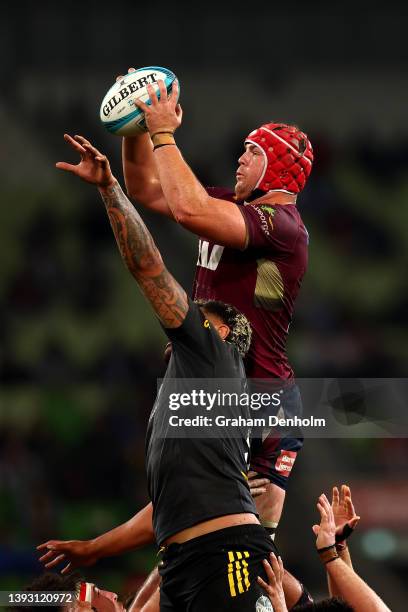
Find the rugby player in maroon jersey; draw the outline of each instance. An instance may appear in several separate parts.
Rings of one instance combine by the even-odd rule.
[[[286,354],[285,345],[294,305],[307,264],[308,235],[296,205],[297,195],[304,187],[311,170],[313,159],[312,147],[306,135],[295,126],[273,123],[266,124],[250,133],[244,142],[245,149],[239,160],[234,192],[215,188],[205,189],[184,160],[174,138],[174,133],[181,123],[182,112],[177,100],[177,80],[169,97],[161,81],[159,99],[150,85],[151,106],[135,102],[145,113],[148,133],[123,139],[123,165],[126,185],[130,197],[149,209],[168,216],[200,237],[198,262],[193,291],[193,299],[218,299],[232,304],[246,315],[253,327],[253,340],[245,365],[248,378],[292,382],[294,375]],[[261,443],[261,438],[253,440],[251,470],[272,481],[263,495],[259,497],[258,508],[262,522],[273,534],[281,516],[288,477],[302,443],[302,437],[278,437],[272,434]],[[296,385],[286,384],[282,405],[286,414],[298,414],[301,410],[300,394]]]

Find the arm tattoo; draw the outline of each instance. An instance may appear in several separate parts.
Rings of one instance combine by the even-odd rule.
[[[138,282],[140,288],[145,296],[150,302],[159,318],[165,327],[171,328],[180,327],[188,311],[188,302],[186,293],[165,267],[160,254],[151,235],[140,216],[123,192],[119,184],[115,184],[100,191],[122,258],[129,270]]]

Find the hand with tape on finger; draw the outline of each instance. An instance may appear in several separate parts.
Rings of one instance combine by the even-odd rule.
[[[332,491],[332,507],[336,528],[335,538],[338,549],[340,549],[346,546],[346,540],[352,533],[360,520],[360,516],[356,515],[352,500],[350,487],[343,484],[340,490],[335,486]]]

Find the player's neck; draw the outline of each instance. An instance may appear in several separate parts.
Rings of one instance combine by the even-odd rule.
[[[258,197],[250,201],[251,204],[265,203],[281,205],[296,204],[297,195],[281,190],[271,190],[271,191],[264,193]]]

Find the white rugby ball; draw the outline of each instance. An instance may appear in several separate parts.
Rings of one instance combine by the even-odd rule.
[[[172,88],[172,84],[176,77],[174,73],[164,67],[151,66],[138,69],[125,75],[110,88],[103,99],[100,109],[100,120],[109,132],[121,136],[131,136],[146,130],[144,113],[134,103],[135,98],[150,105],[149,97],[146,86],[152,84],[156,92],[160,98],[157,80],[164,80],[168,94]]]

